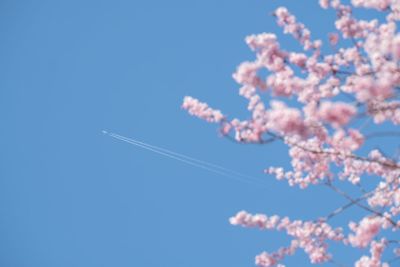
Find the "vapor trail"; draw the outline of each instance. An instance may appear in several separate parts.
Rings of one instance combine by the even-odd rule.
[[[243,182],[255,184],[262,184],[264,181],[255,177],[239,173],[239,172],[214,164],[191,157],[178,153],[159,147],[152,145],[130,138],[119,135],[114,133],[110,133],[103,130],[102,132],[107,135],[116,139],[136,146],[158,154],[187,164],[193,166],[207,170],[211,172]]]
[[[186,159],[190,161],[191,161],[217,169],[227,173],[245,178],[252,179],[262,182],[264,181],[261,179],[247,175],[241,173],[221,166],[211,163],[194,158],[186,155],[182,154],[163,148],[153,145],[140,141],[130,138],[126,137],[113,133],[107,133],[111,136],[115,137],[119,137],[139,144],[153,149],[173,155],[180,158]]]

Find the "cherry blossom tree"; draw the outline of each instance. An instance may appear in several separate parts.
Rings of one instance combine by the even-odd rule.
[[[246,37],[246,42],[255,55],[255,60],[240,63],[233,77],[240,86],[240,95],[247,99],[251,118],[246,120],[230,119],[221,112],[192,97],[185,97],[182,105],[190,114],[219,125],[221,135],[241,143],[257,143],[282,142],[287,145],[292,169],[268,166],[265,172],[274,175],[278,180],[287,181],[289,185],[304,189],[310,186],[321,185],[327,187],[346,199],[348,203],[325,216],[312,221],[294,220],[276,215],[252,214],[242,210],[230,219],[230,224],[284,232],[293,239],[286,247],[282,247],[273,252],[263,252],[254,258],[256,265],[264,267],[273,266],[283,266],[283,259],[299,250],[304,250],[312,264],[329,262],[342,266],[330,252],[327,244],[334,242],[356,249],[364,249],[369,252],[353,264],[358,267],[378,267],[391,266],[400,256],[400,241],[391,238],[400,227],[400,162],[398,158],[387,156],[382,150],[374,149],[364,153],[359,152],[373,137],[364,133],[365,125],[376,130],[375,135],[400,135],[396,132],[387,132],[387,125],[393,128],[400,124],[400,34],[397,29],[397,23],[400,19],[400,0],[353,0],[349,3],[343,3],[339,0],[319,0],[323,12],[336,12],[335,31],[327,36],[327,49],[323,49],[323,41],[312,39],[310,30],[283,6],[272,12],[277,24],[283,28],[284,33],[292,35],[302,47],[303,52],[284,51],[274,33],[263,33]],[[355,222],[351,221],[341,227],[330,226],[330,220],[352,206],[358,207],[364,211],[364,218]],[[382,19],[363,20],[353,16],[355,8],[374,9],[382,14]],[[360,192],[358,197],[353,197],[340,187],[345,183],[353,184]],[[377,176],[372,190],[365,189],[363,181],[369,176]],[[261,100],[262,93],[269,99],[268,103]],[[261,77],[260,71],[269,73],[266,77]],[[392,257],[383,260],[384,252]]]

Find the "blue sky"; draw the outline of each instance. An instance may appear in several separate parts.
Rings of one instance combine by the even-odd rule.
[[[193,95],[232,116],[247,117],[246,101],[238,95],[238,86],[230,76],[240,62],[253,59],[253,55],[244,43],[244,36],[255,33],[280,31],[269,14],[278,5],[286,5],[319,37],[326,39],[326,33],[333,29],[333,12],[320,11],[315,1],[218,0],[187,1],[181,0],[159,1],[119,0],[19,1],[3,0],[0,5],[0,120],[2,124],[0,136],[0,265],[9,267],[100,266],[192,266],[254,266],[254,255],[266,250],[272,251],[289,242],[284,233],[262,232],[230,226],[228,218],[243,209],[253,212],[288,215],[292,218],[312,219],[325,215],[345,201],[323,188],[311,188],[303,192],[262,174],[264,167],[281,165],[288,166],[287,150],[279,143],[266,146],[234,144],[219,137],[214,126],[187,115],[180,107],[184,95]],[[266,187],[244,184],[177,162],[120,142],[102,134],[103,129],[131,137],[265,179]],[[307,266],[306,256],[301,252],[286,261],[289,266]],[[300,49],[290,37],[278,35],[286,49]],[[356,258],[350,252],[340,256],[345,261]]]

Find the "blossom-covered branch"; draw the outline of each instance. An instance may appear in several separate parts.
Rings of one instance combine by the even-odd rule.
[[[298,186],[303,189],[313,185],[325,185],[350,202],[330,213],[325,217],[310,221],[295,220],[259,214],[254,215],[241,211],[229,220],[232,224],[263,229],[284,231],[293,238],[290,244],[271,253],[263,252],[256,257],[256,264],[263,267],[272,266],[282,266],[286,257],[301,249],[307,253],[311,263],[335,262],[333,255],[328,250],[328,241],[334,241],[360,249],[370,248],[370,255],[363,255],[354,265],[358,267],[388,267],[392,261],[383,262],[383,252],[391,245],[397,246],[394,251],[395,259],[400,256],[399,242],[387,237],[384,230],[398,231],[400,226],[400,158],[390,158],[377,148],[366,152],[366,145],[373,136],[399,135],[398,129],[388,131],[383,124],[396,129],[400,123],[400,34],[397,29],[400,18],[400,0],[353,0],[346,4],[338,0],[319,0],[320,6],[336,13],[335,27],[337,31],[328,34],[328,49],[324,49],[322,40],[312,38],[311,31],[283,6],[275,10],[273,16],[283,32],[294,37],[304,51],[300,52],[288,51],[282,48],[276,35],[272,33],[253,34],[244,39],[255,55],[255,60],[240,63],[232,78],[240,85],[239,94],[248,100],[247,108],[251,114],[250,119],[227,118],[218,110],[211,109],[208,105],[190,97],[185,97],[182,107],[192,115],[220,125],[222,135],[239,143],[250,143],[261,144],[279,140],[287,145],[292,169],[286,170],[281,167],[268,167],[265,172],[273,175],[279,180],[286,180],[290,186]],[[366,212],[364,217],[349,223],[347,227],[332,228],[327,221],[354,205]],[[354,8],[372,9],[382,14],[381,19],[359,19],[354,16]],[[342,180],[361,188],[361,196],[353,197],[340,188]],[[373,190],[366,191],[361,185],[366,178],[377,177]],[[367,127],[373,130],[372,134],[364,133]],[[263,78],[265,71],[269,74]]]

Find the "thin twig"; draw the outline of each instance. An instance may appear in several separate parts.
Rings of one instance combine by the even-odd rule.
[[[397,228],[398,227],[396,223],[390,218],[389,218],[380,212],[373,209],[367,206],[363,205],[358,202],[354,202],[356,201],[346,193],[342,191],[329,182],[328,182],[324,184],[334,191],[341,195],[361,208],[374,214],[385,219],[390,222],[393,226],[393,227]]]

